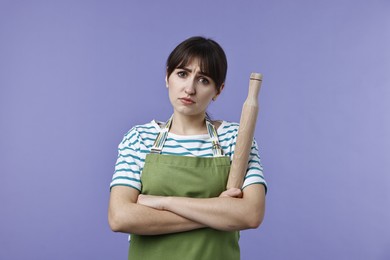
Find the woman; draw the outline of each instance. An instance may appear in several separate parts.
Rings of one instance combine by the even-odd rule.
[[[168,57],[166,72],[166,84],[173,109],[173,116],[165,123],[155,121],[134,127],[126,134],[119,146],[119,154],[112,182],[109,206],[109,223],[112,231],[132,234],[129,252],[129,259],[182,259],[240,259],[238,240],[240,230],[259,227],[264,215],[266,183],[263,177],[257,146],[254,140],[243,188],[225,190],[239,124],[222,121],[211,121],[206,114],[206,110],[211,101],[215,101],[223,89],[227,70],[226,56],[219,44],[212,40],[199,37],[192,37],[179,44]]]

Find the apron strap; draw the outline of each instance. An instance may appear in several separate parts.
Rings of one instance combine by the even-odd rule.
[[[173,115],[172,115],[166,123],[165,125],[160,131],[151,149],[151,153],[155,153],[160,154],[162,150],[172,123]],[[223,151],[219,143],[218,136],[217,132],[214,126],[206,116],[206,127],[212,143],[212,148],[214,157],[218,157],[223,156]]]
[[[212,142],[212,148],[214,156],[214,157],[218,157],[223,156],[223,151],[219,143],[218,136],[218,135],[214,126],[206,116],[206,124],[208,132]]]
[[[172,122],[173,114],[166,123],[165,125],[160,131],[156,139],[155,140],[153,145],[151,149],[151,153],[155,153],[160,154],[162,150],[164,144],[168,135],[169,130],[171,126]]]

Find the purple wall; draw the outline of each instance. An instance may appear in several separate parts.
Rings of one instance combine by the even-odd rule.
[[[215,38],[225,49],[230,63],[226,87],[220,98],[209,110],[214,117],[239,122],[242,103],[246,96],[249,75],[253,70],[265,73],[260,98],[261,108],[256,134],[269,186],[266,218],[260,229],[242,232],[242,259],[362,259],[390,259],[390,2],[385,0],[359,1],[352,0],[330,1],[200,1],[187,3],[180,1],[55,1],[22,1],[0,0],[0,259],[127,259],[127,235],[111,233],[107,223],[107,210],[110,182],[117,153],[116,148],[123,135],[132,125],[146,122],[154,118],[164,120],[171,112],[164,81],[164,62],[172,48],[187,37],[199,34]]]

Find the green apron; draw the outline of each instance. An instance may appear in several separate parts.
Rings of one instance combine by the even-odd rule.
[[[142,194],[199,198],[217,197],[225,190],[230,167],[230,160],[227,156],[217,157],[195,157],[168,155],[163,155],[156,153],[151,153],[146,156],[145,163],[141,177],[142,187]],[[183,260],[220,260],[235,260],[240,259],[239,241],[239,231],[233,231],[229,232],[216,230],[211,228],[203,228],[184,232],[160,235],[131,235],[131,240],[129,250],[129,259],[134,260],[174,260],[178,259]],[[220,149],[219,143],[214,143],[216,131],[212,125],[208,123],[213,128],[208,132],[212,138],[214,146]],[[167,135],[160,142],[161,151]],[[169,129],[170,122],[168,121],[166,134]],[[161,131],[155,143],[161,135]]]

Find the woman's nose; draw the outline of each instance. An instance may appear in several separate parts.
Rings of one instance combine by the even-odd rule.
[[[185,93],[189,95],[194,95],[196,92],[196,84],[195,80],[191,80],[191,82],[190,80],[185,88]]]

